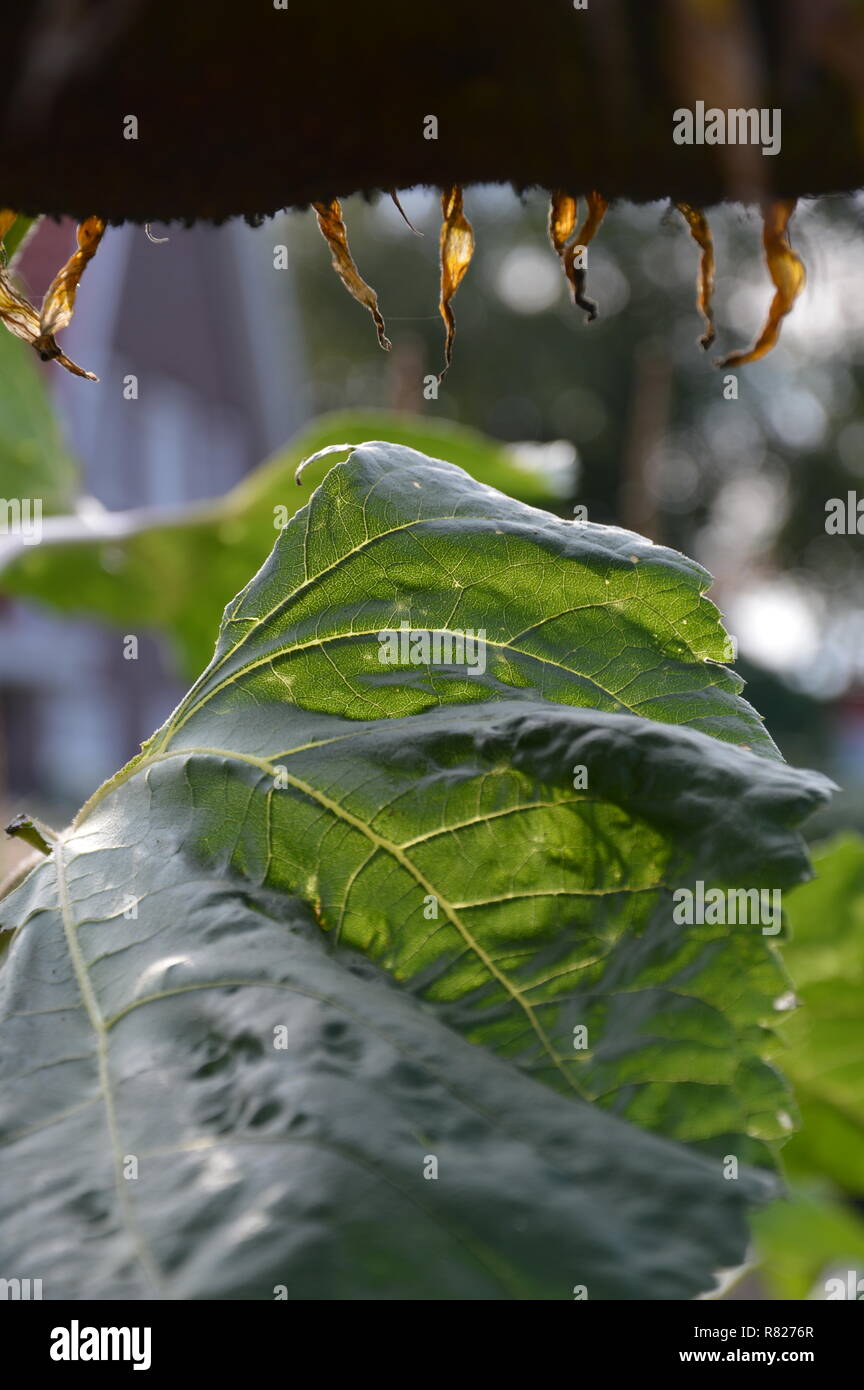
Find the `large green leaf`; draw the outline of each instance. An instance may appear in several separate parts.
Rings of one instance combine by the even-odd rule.
[[[809,871],[796,823],[827,793],[824,778],[787,769],[724,666],[725,638],[699,566],[625,532],[564,522],[511,501],[450,466],[388,444],[358,448],[286,527],[265,567],[227,609],[213,662],[143,753],[92,798],[59,848],[4,904],[3,922],[21,924],[0,979],[0,1011],[10,1032],[4,1133],[16,1147],[7,1221],[19,1267],[51,1249],[60,1287],[101,1291],[112,1278],[134,1294],[145,1269],[182,1297],[306,1281],[323,1296],[530,1297],[565,1297],[579,1283],[593,1296],[668,1297],[709,1287],[708,1271],[744,1257],[737,1205],[755,1191],[746,1166],[738,1183],[722,1180],[720,1158],[761,1161],[790,1125],[785,1085],[764,1058],[785,978],[759,926],[675,925],[669,894],[691,881],[784,888]],[[381,662],[381,633],[404,622],[420,630],[485,630],[485,669]],[[452,1188],[417,1177],[423,1155],[442,1152],[458,1173]],[[274,1026],[289,1026],[290,1081],[270,1054]],[[647,1140],[635,1124],[666,1135],[634,1181],[631,1159]],[[526,1147],[513,1149],[485,1129],[503,1114]],[[116,1177],[123,1153],[147,1155],[136,1184]],[[287,983],[302,994],[297,1020],[271,998]],[[409,1178],[426,1207],[437,1192],[431,1216],[405,1215]],[[622,1273],[621,1251],[636,1244],[647,1264]],[[303,925],[297,899],[311,906],[317,926]],[[587,788],[574,789],[574,767],[587,769]],[[348,1161],[363,1172],[346,1195]],[[40,1214],[38,1174],[51,1175]]]
[[[206,872],[177,846],[176,806],[164,799],[155,817],[142,779],[119,814],[105,806],[25,889],[24,920],[0,979],[4,1027],[0,1241],[4,1270],[43,1278],[44,1298],[271,1298],[281,1285],[291,1298],[572,1298],[574,1285],[586,1285],[590,1298],[683,1298],[710,1287],[712,1270],[741,1258],[744,1202],[759,1192],[751,1178],[731,1185],[705,1159],[540,1087],[457,1037],[350,951],[333,956],[303,907]],[[129,849],[137,815],[152,844]],[[122,917],[130,895],[140,902],[136,921]],[[195,817],[188,787],[184,814]]]
[[[358,449],[291,523],[261,573],[227,610],[214,661],[128,775],[191,754],[207,785],[220,778],[219,817],[229,804],[246,829],[233,863],[315,903],[323,924],[425,994],[473,1041],[493,1046],[554,1085],[574,1090],[668,1133],[754,1158],[788,1130],[789,1097],[757,1055],[786,983],[762,932],[706,925],[687,935],[672,922],[669,892],[688,875],[748,886],[783,886],[805,875],[805,855],[785,824],[821,795],[824,782],[687,735],[695,728],[778,757],[755,712],[740,697],[740,680],[717,663],[727,644],[716,610],[702,597],[709,577],[693,563],[620,530],[561,522],[478,485],[459,470],[390,444]],[[485,631],[486,670],[381,664],[379,635],[403,622],[413,629]],[[599,717],[624,710],[688,726],[667,732],[646,721]],[[589,793],[574,794],[572,768],[587,767]],[[574,1050],[573,1028],[587,1025],[593,1046]]]
[[[791,1174],[830,1178],[844,1191],[864,1197],[864,934],[864,839],[849,835],[821,848],[815,856],[816,878],[796,892],[790,903],[791,938],[784,953],[800,1006],[784,1029],[778,1057],[793,1081],[801,1109],[802,1127],[784,1155]]]
[[[34,598],[65,611],[94,616],[121,625],[125,632],[151,628],[166,632],[182,670],[191,680],[211,658],[218,619],[227,601],[240,589],[270,551],[275,533],[305,500],[293,477],[301,459],[334,440],[359,443],[381,432],[397,443],[411,444],[434,455],[441,453],[482,481],[536,504],[552,501],[555,492],[541,475],[516,467],[502,447],[461,426],[383,411],[342,413],[323,417],[218,501],[169,509],[143,509],[122,513],[97,512],[59,517],[46,524],[42,546],[7,545],[5,557],[0,553],[0,586],[5,593]],[[18,377],[35,375],[35,369],[11,337],[7,355],[16,349],[11,380],[20,411],[28,399],[18,391]],[[35,410],[58,461],[62,458],[46,404]],[[16,442],[29,438],[19,421],[10,432]],[[10,419],[11,399],[0,401],[0,418]],[[322,477],[324,464],[312,470],[310,478]]]

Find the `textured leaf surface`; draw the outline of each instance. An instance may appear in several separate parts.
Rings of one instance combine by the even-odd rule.
[[[533,504],[549,503],[556,495],[544,476],[517,467],[501,447],[460,426],[386,412],[354,412],[323,417],[218,501],[175,508],[56,517],[45,526],[42,546],[25,548],[14,537],[0,538],[0,588],[7,593],[38,599],[62,610],[104,618],[128,630],[136,625],[162,630],[169,638],[183,673],[193,680],[212,656],[214,637],[224,605],[242,588],[273,547],[275,510],[279,508],[276,529],[307,500],[293,480],[297,466],[304,457],[335,440],[359,443],[380,432],[397,443],[411,444],[434,455],[443,454],[480,480]],[[36,461],[56,459],[68,474],[47,403],[37,396],[31,408],[24,387],[39,388],[34,366],[12,341],[0,341],[0,357],[9,389],[3,396],[3,420],[17,419],[26,406],[27,414],[10,429],[9,481],[4,484],[4,496],[43,496],[45,486],[34,471]],[[310,467],[309,481],[321,480],[326,464]],[[61,510],[55,501],[45,512]],[[0,481],[5,475],[0,451]]]
[[[624,532],[562,522],[502,497],[451,466],[387,444],[360,447],[286,527],[269,561],[226,611],[214,661],[142,754],[90,800],[63,846],[4,905],[3,922],[23,922],[0,979],[19,1083],[8,1088],[3,1132],[20,1147],[8,1221],[19,1253],[39,1253],[37,1230],[64,1251],[68,1280],[81,1275],[67,1241],[70,1202],[106,1255],[94,1277],[131,1280],[129,1242],[147,1245],[136,1264],[183,1296],[306,1279],[325,1296],[390,1296],[395,1279],[419,1297],[569,1297],[576,1283],[600,1297],[663,1297],[744,1256],[736,1210],[755,1182],[723,1183],[720,1155],[761,1162],[789,1124],[784,1084],[764,1058],[785,976],[759,927],[674,926],[669,893],[696,878],[743,886],[788,886],[808,873],[797,823],[827,793],[824,778],[787,769],[720,659],[726,643],[700,567]],[[153,1184],[102,1181],[61,1192],[66,1160],[56,1156],[45,1222],[33,1221],[42,1154],[106,1143],[114,1154],[163,1152]],[[416,629],[486,629],[486,670],[381,663],[379,633],[404,621]],[[489,1124],[503,1111],[526,1149],[510,1149],[417,1072],[403,1094],[383,1043],[327,1011],[333,1005],[403,1031],[403,1060],[423,1056]],[[421,1159],[442,1149],[458,1171],[458,1189],[417,1177]],[[285,980],[317,997],[313,1018],[295,1024],[280,993]],[[270,1051],[273,1027],[291,1023],[291,1078]],[[434,1215],[408,1218],[401,1194],[409,1174]],[[347,1196],[344,1150],[363,1154],[362,1192]],[[344,985],[358,953],[394,983],[370,977]],[[578,1141],[552,1142],[559,1116],[582,1128]],[[314,1160],[302,1146],[298,1108],[319,1138]],[[637,1277],[620,1267],[624,1246],[645,1256]],[[480,1247],[494,1266],[497,1294],[475,1259]],[[317,926],[302,926],[297,899],[311,906]],[[575,765],[588,768],[587,790],[573,790]],[[699,1216],[686,1174],[704,1183]],[[578,1026],[588,1027],[588,1049],[573,1047]],[[651,1143],[660,1166],[637,1156]]]
[[[787,826],[824,795],[824,781],[785,768],[730,671],[705,659],[721,655],[727,643],[699,566],[621,530],[561,522],[480,486],[455,468],[379,443],[354,452],[288,527],[263,571],[227,610],[214,661],[132,770],[154,786],[163,761],[180,757],[208,787],[219,781],[218,816],[243,827],[231,865],[315,904],[321,923],[434,1002],[468,1038],[499,1050],[551,1084],[590,1096],[666,1133],[755,1157],[789,1130],[789,1100],[775,1073],[758,1056],[785,982],[761,929],[680,928],[671,921],[670,891],[688,875],[747,886],[792,884],[807,873],[803,846]],[[485,630],[486,670],[381,663],[379,636],[403,622],[420,631]],[[685,724],[677,729],[601,712],[622,711]],[[587,768],[589,793],[574,793],[572,768]],[[766,757],[744,756],[719,740],[751,743]],[[572,1047],[577,1025],[589,1027],[590,1049]],[[215,822],[203,832],[208,846],[227,845]],[[691,729],[710,729],[719,739],[695,738]]]
[[[219,692],[247,705],[260,692],[291,698],[292,686],[304,708],[352,717],[390,718],[432,708],[447,700],[461,703],[509,695],[633,714],[696,728],[774,758],[780,758],[755,711],[739,696],[743,682],[720,663],[729,655],[729,642],[714,606],[703,597],[711,576],[694,562],[617,528],[558,520],[477,483],[459,469],[390,443],[355,450],[349,467],[338,466],[288,529],[259,575],[227,610],[214,661],[179,710],[172,733]],[[430,631],[485,631],[488,666],[483,675],[383,667],[378,657],[378,631],[406,624]]]
[[[270,1298],[281,1284],[291,1298],[570,1299],[575,1284],[587,1284],[590,1297],[675,1299],[711,1286],[711,1269],[738,1259],[745,1240],[743,1208],[756,1183],[725,1184],[716,1164],[544,1089],[459,1039],[348,951],[333,957],[302,905],[218,881],[175,849],[176,824],[152,816],[144,782],[127,791],[122,814],[106,806],[29,885],[25,920],[0,979],[4,1029],[0,1243],[5,1268],[43,1276],[45,1298]],[[136,816],[148,824],[152,848],[128,846]],[[129,893],[141,899],[137,921],[122,918]],[[438,1158],[438,1179],[423,1178],[428,1156]],[[138,1158],[137,1179],[125,1178],[130,1156]]]

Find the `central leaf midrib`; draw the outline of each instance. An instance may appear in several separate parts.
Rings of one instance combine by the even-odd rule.
[[[104,1104],[117,1203],[130,1241],[135,1250],[146,1277],[157,1293],[165,1292],[162,1276],[146,1244],[138,1223],[123,1172],[124,1151],[119,1139],[119,1126],[109,1068],[107,1030],[83,954],[77,941],[76,926],[67,884],[63,854],[65,836],[57,837],[53,851],[62,921],[67,948],[84,1009],[96,1040],[99,1091]]]

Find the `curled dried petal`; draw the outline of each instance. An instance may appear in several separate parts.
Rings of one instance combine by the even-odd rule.
[[[375,324],[379,345],[385,350],[391,350],[392,345],[386,335],[384,321],[380,313],[376,293],[361,277],[349,250],[346,227],[342,219],[341,204],[337,199],[326,203],[320,202],[313,203],[319,227],[330,249],[333,266],[349,293],[371,313]]]
[[[578,266],[574,264],[577,253],[586,251],[601,223],[609,204],[607,199],[595,189],[586,194],[587,210],[586,217],[573,242],[565,251],[564,260],[565,273],[573,286],[573,297],[576,305],[586,311],[588,322],[593,321],[597,317],[598,309],[597,303],[586,296],[585,291],[587,272],[584,266]]]
[[[555,190],[551,196],[548,225],[550,239],[557,255],[562,259],[567,244],[575,233],[578,206],[575,198],[561,190]]]
[[[418,236],[422,237],[424,233],[415,227],[406,214],[399,198],[396,189],[390,190],[390,196],[395,206],[408,227]]]
[[[591,301],[586,301],[584,295],[584,271],[581,281],[577,281],[575,264],[576,242],[572,255],[568,255],[568,245],[575,236],[578,211],[578,203],[577,199],[561,190],[555,190],[551,196],[548,224],[549,235],[554,249],[558,255],[568,282],[573,302],[583,307],[592,306],[591,318],[596,317],[596,305]]]
[[[54,324],[54,331],[67,324],[72,315],[77,285],[84,268],[95,252],[104,231],[104,222],[92,217],[78,228],[79,249],[56,277],[45,297],[41,317],[26,297],[15,288],[5,268],[0,268],[0,317],[8,330],[34,348],[43,361],[55,360],[73,374],[91,380],[98,380],[95,375],[79,367],[61,351],[54,338],[50,324]],[[16,213],[4,208],[0,213],[0,248],[6,234],[16,219]],[[50,313],[46,320],[46,307]]]
[[[563,269],[569,284],[574,304],[586,311],[589,322],[596,318],[598,310],[597,304],[585,295],[586,270],[582,262],[588,246],[600,225],[608,207],[608,200],[594,189],[586,196],[587,210],[585,219],[577,234],[575,230],[578,206],[575,197],[557,189],[552,195],[548,227],[553,247],[561,260]],[[577,265],[577,255],[581,261]]]
[[[716,365],[723,367],[738,366],[761,359],[777,344],[783,319],[789,312],[805,284],[806,272],[803,263],[790,246],[788,236],[788,224],[796,205],[796,198],[769,202],[763,209],[763,242],[768,270],[775,288],[775,292],[765,324],[759,337],[752,348],[734,352],[717,361]]]
[[[29,302],[14,286],[9,278],[6,268],[0,270],[0,317],[9,331],[32,346],[39,334],[39,318],[35,309]]]
[[[712,301],[714,288],[715,262],[713,239],[709,224],[703,211],[683,202],[678,202],[676,206],[686,220],[692,236],[701,250],[700,264],[697,282],[697,306],[705,321],[705,331],[699,340],[700,345],[707,350],[713,342],[716,335],[713,316]]]
[[[40,316],[41,336],[46,340],[68,325],[73,315],[78,285],[84,270],[98,248],[105,230],[105,221],[97,217],[89,217],[77,227],[77,249],[55,277],[44,296]]]
[[[15,288],[4,265],[0,270],[0,317],[9,331],[26,342],[32,343],[39,330],[39,321],[36,311],[26,298]],[[0,251],[5,259],[5,238],[17,218],[17,212],[9,209],[0,209]]]
[[[453,185],[443,190],[441,199],[442,223],[440,234],[440,261],[441,281],[439,309],[446,328],[445,351],[445,364],[438,378],[440,384],[452,362],[452,346],[455,333],[455,322],[451,306],[451,302],[471,262],[474,249],[474,232],[463,211],[463,193],[461,187]]]

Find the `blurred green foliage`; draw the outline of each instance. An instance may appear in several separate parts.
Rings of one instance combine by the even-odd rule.
[[[764,1280],[773,1297],[789,1298],[824,1297],[824,1279],[852,1267],[864,1278],[864,1015],[864,837],[844,835],[814,853],[815,879],[793,893],[788,909],[791,930],[782,952],[801,1006],[779,1031],[782,1047],[775,1060],[793,1083],[801,1113],[801,1127],[784,1149],[784,1160],[791,1183],[791,1195],[758,1215],[755,1224]]]
[[[35,354],[27,345],[0,326],[0,497],[40,499],[45,515],[68,510],[73,506],[78,484],[77,468],[63,442],[61,432]]]
[[[864,1218],[854,1209],[831,1197],[795,1189],[787,1200],[775,1202],[753,1217],[757,1244],[762,1261],[760,1275],[768,1297],[789,1300],[824,1299],[827,1278],[844,1277],[849,1269],[855,1270],[858,1278],[864,1277]]]
[[[842,1191],[864,1198],[864,944],[864,838],[846,835],[814,854],[815,879],[794,892],[789,907],[791,933],[782,953],[803,1007],[795,1012],[781,1031],[784,1047],[778,1062],[794,1082],[802,1117],[802,1130],[788,1144],[784,1157],[791,1177],[827,1176]]]
[[[353,412],[328,415],[314,422],[275,456],[219,500],[171,510],[145,510],[119,514],[87,512],[86,518],[69,517],[56,527],[46,526],[41,546],[20,546],[0,575],[0,591],[21,597],[34,598],[66,612],[90,615],[122,626],[152,628],[167,634],[181,672],[193,679],[211,658],[222,609],[266,560],[281,526],[303,505],[335,459],[333,455],[309,466],[299,487],[293,478],[299,461],[327,445],[381,439],[404,444],[463,467],[478,480],[534,505],[554,506],[556,494],[542,474],[519,467],[501,446],[464,427],[385,412]],[[24,345],[13,343],[14,350],[22,357]]]

